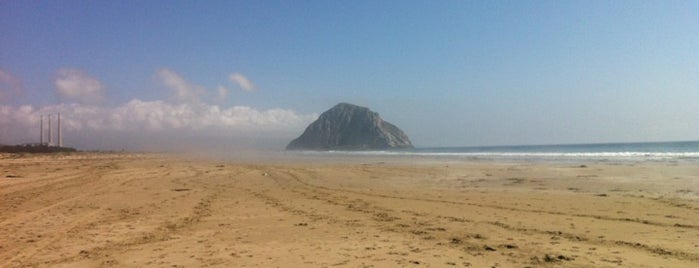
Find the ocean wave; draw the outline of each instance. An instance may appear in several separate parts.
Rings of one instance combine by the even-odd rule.
[[[667,160],[680,159],[699,160],[699,152],[601,152],[449,152],[427,151],[326,151],[322,152],[314,151],[303,151],[302,154],[313,154],[357,156],[396,156],[419,157],[438,157],[500,159],[504,158],[509,159],[581,159],[600,160],[604,159],[613,160]]]

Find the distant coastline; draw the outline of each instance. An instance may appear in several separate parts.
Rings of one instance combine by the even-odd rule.
[[[0,153],[60,153],[77,152],[76,148],[66,147],[62,147],[42,145],[35,145],[29,144],[31,145],[0,145]]]

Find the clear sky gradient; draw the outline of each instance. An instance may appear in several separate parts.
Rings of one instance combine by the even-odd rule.
[[[61,111],[68,120],[66,144],[99,149],[137,148],[152,136],[192,143],[202,140],[261,146],[282,147],[320,113],[341,101],[369,107],[404,130],[418,147],[691,140],[699,140],[699,1],[0,1],[0,117],[0,143],[29,142],[38,134],[38,114]],[[180,129],[183,135],[166,134]],[[85,138],[89,134],[104,138]]]

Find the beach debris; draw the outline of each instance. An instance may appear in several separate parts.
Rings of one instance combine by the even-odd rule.
[[[189,191],[192,189],[186,188],[174,188],[176,189],[172,189],[172,191],[180,192],[185,191]]]
[[[262,175],[266,177],[270,176],[270,174],[266,172],[262,172],[264,173]]]
[[[89,252],[88,251],[83,249],[84,250],[80,250],[79,254],[84,257],[88,257],[89,256]]]
[[[548,263],[555,262],[566,261],[570,261],[574,260],[574,258],[562,255],[553,255],[545,254],[544,258],[543,259],[544,262],[550,262]],[[536,260],[536,261],[540,260],[536,257],[533,257],[532,260]]]
[[[9,174],[4,177],[8,178],[22,178],[20,177],[22,176]]]

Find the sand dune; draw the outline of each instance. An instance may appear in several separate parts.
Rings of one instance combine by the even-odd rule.
[[[66,155],[0,155],[0,267],[116,266],[121,267],[565,267],[699,267],[699,165],[678,163],[608,164],[551,164],[399,160],[358,162],[352,161],[246,164],[208,160],[191,160],[170,156],[138,154],[81,154]]]

